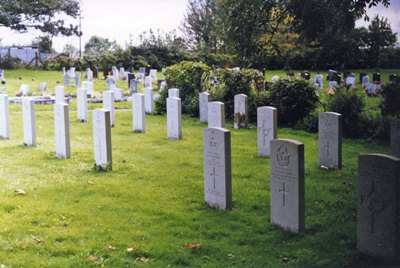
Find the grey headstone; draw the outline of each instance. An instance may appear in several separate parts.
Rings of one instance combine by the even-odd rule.
[[[0,138],[10,139],[10,131],[9,112],[9,103],[8,96],[5,94],[0,94]]]
[[[230,133],[228,130],[221,128],[207,128],[203,130],[204,168],[204,190],[205,202],[210,206],[219,209],[232,209],[232,189],[231,166],[231,140]]]
[[[214,127],[218,127],[223,128],[225,124],[225,118],[224,103],[216,101],[212,102],[208,102],[208,126],[209,128]]]
[[[23,98],[22,102],[23,116],[24,141],[25,146],[35,146],[36,144],[36,132],[35,111],[35,103],[33,99],[29,98]]]
[[[130,88],[130,95],[132,95],[136,93],[138,93],[138,87],[139,81],[135,79],[131,79],[129,86]]]
[[[109,76],[107,79],[107,89],[110,90],[114,88],[116,88],[116,81],[114,77],[113,76]]]
[[[55,133],[56,155],[57,158],[68,158],[71,156],[70,149],[70,136],[69,119],[69,115],[68,104],[64,103],[54,103],[54,115]]]
[[[174,97],[170,97],[168,98],[167,99],[167,125],[168,139],[173,140],[178,140],[182,138],[181,123],[181,99],[179,98]]]
[[[265,156],[270,157],[270,141],[277,138],[277,109],[273,107],[265,106],[257,108],[257,118],[258,140],[258,156]]]
[[[45,82],[41,82],[39,86],[39,90],[42,91],[46,91],[47,89],[47,83]]]
[[[108,90],[103,92],[103,108],[109,110],[110,112],[110,126],[113,127],[115,126],[115,113],[114,96],[114,92],[110,90]]]
[[[87,122],[88,120],[88,113],[87,94],[87,89],[85,88],[78,88],[77,93],[77,116],[79,121],[83,122]]]
[[[400,120],[394,120],[391,124],[391,154],[397,157],[400,157]]]
[[[101,170],[112,170],[112,157],[111,136],[111,132],[110,111],[105,109],[94,109],[92,113],[93,113],[93,129],[94,145],[94,149],[95,161],[96,169]]]
[[[145,99],[145,109],[146,113],[152,114],[154,111],[154,105],[153,92],[152,88],[145,88],[144,90],[143,88]]]
[[[248,122],[248,99],[247,95],[243,94],[238,94],[234,96],[234,128],[237,129],[246,127]]]
[[[341,114],[330,112],[319,113],[319,128],[318,132],[319,138],[319,164],[321,167],[332,168],[341,168],[342,162],[342,118]]]
[[[132,95],[132,103],[133,123],[133,131],[136,132],[145,132],[145,99],[143,94],[137,93]]]
[[[66,73],[64,77],[64,86],[69,86],[71,78],[71,77],[69,73]]]
[[[394,260],[400,258],[400,239],[399,235],[400,221],[400,159],[389,155],[374,154],[360,155],[358,161],[358,195],[357,244],[359,251],[377,257]]]
[[[270,194],[271,216],[271,223],[285,230],[295,233],[303,230],[305,225],[305,200],[304,193],[305,189],[304,174],[304,144],[294,140],[277,139],[271,141],[271,145],[270,168],[271,172],[270,177]]]
[[[200,122],[208,123],[208,103],[210,102],[211,98],[209,93],[207,92],[203,92],[199,93],[199,106]]]
[[[179,98],[179,89],[175,88],[170,88],[168,91],[168,97],[174,97]]]
[[[74,87],[78,87],[80,84],[81,76],[78,72],[76,75],[75,73],[74,79],[75,77],[74,82]]]
[[[56,86],[55,91],[55,103],[65,103],[65,97],[64,90],[64,86]]]

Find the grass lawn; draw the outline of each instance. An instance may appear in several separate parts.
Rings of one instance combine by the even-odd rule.
[[[22,115],[20,105],[10,103],[11,140],[0,140],[1,161],[0,166],[0,263],[8,267],[134,267],[138,266],[161,267],[172,266],[215,267],[340,266],[362,266],[373,261],[358,254],[356,249],[357,169],[357,156],[364,153],[388,153],[388,148],[370,142],[343,139],[343,169],[336,171],[321,170],[317,165],[317,135],[289,129],[279,129],[278,137],[298,140],[305,144],[306,204],[306,231],[295,236],[270,225],[269,192],[269,159],[257,157],[257,133],[255,125],[243,130],[234,130],[230,122],[226,126],[232,133],[232,165],[233,211],[219,211],[208,208],[203,201],[203,159],[202,132],[205,125],[192,118],[183,118],[183,141],[167,141],[165,116],[146,115],[146,134],[133,133],[131,111],[123,109],[116,111],[116,125],[112,130],[113,172],[98,172],[93,170],[94,163],[91,118],[88,124],[78,122],[72,106],[70,111],[71,145],[72,158],[68,159],[55,159],[54,127],[52,106],[36,106],[37,147],[23,147]],[[61,72],[19,71],[30,81],[35,74],[37,85],[47,77],[61,80]],[[19,89],[18,71],[6,71],[7,93]],[[95,91],[102,91],[105,87],[105,80],[96,80]],[[117,103],[118,108],[130,107],[130,103]],[[16,195],[16,189],[23,189],[27,195]],[[49,91],[53,93],[55,84],[49,83]],[[75,89],[68,87],[67,92],[74,93]],[[122,88],[127,91],[127,84]]]

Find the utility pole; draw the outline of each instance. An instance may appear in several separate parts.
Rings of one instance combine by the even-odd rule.
[[[82,58],[82,49],[81,45],[82,29],[82,17],[83,19],[82,14],[81,3],[80,1],[79,12],[79,58]]]

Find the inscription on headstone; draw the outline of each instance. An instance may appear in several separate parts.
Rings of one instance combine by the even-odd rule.
[[[330,112],[319,113],[319,126],[318,130],[319,138],[319,164],[321,167],[332,168],[341,168],[342,160],[342,118],[341,114]]]
[[[305,221],[304,208],[305,204],[304,193],[304,144],[293,140],[277,139],[271,141],[271,146],[270,167],[271,171],[270,176],[270,193],[271,215],[271,223],[285,230],[295,233],[304,230]]]
[[[265,156],[270,157],[270,141],[277,138],[277,109],[273,107],[265,106],[257,108],[257,114],[258,146],[258,156]]]
[[[358,161],[358,205],[357,234],[358,238],[357,245],[359,250],[364,253],[377,257],[394,260],[400,258],[400,240],[398,235],[400,226],[400,200],[399,196],[400,192],[400,159],[389,155],[374,154],[360,155]]]
[[[92,113],[93,113],[93,129],[94,145],[94,149],[95,161],[96,169],[102,171],[108,170],[112,170],[112,153],[111,142],[110,111],[105,109],[94,109]]]
[[[10,137],[10,130],[9,113],[8,96],[5,94],[0,94],[0,138],[7,139],[11,138]]]
[[[145,106],[144,95],[139,93],[137,93],[132,95],[132,103],[133,123],[133,131],[136,132],[145,132]]]
[[[170,97],[168,98],[167,99],[167,125],[168,139],[173,140],[178,140],[182,138],[181,123],[181,99],[179,98],[174,97]]]
[[[54,116],[55,132],[56,154],[56,158],[70,158],[70,138],[69,119],[69,115],[68,104],[64,103],[55,103],[54,108]]]
[[[204,168],[204,188],[205,202],[210,206],[219,209],[232,209],[232,193],[231,170],[231,142],[230,133],[228,130],[221,128],[207,128],[203,130]]]
[[[225,124],[225,118],[224,103],[216,101],[212,102],[208,102],[208,127],[219,127],[223,128]]]
[[[170,88],[168,91],[168,97],[174,97],[179,98],[179,89],[175,88]]]
[[[247,95],[243,94],[236,94],[234,98],[234,128],[237,129],[246,127],[248,122],[248,99]]]

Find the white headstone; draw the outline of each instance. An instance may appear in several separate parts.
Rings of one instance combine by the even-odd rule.
[[[105,109],[93,109],[93,128],[94,146],[95,164],[97,170],[105,171],[106,170],[112,170],[112,159],[111,136],[111,129],[110,111]]]
[[[179,93],[179,89],[175,88],[170,88],[168,91],[168,97],[173,97],[180,98]]]
[[[234,128],[237,129],[246,127],[248,122],[248,99],[247,95],[243,94],[238,94],[234,96]]]
[[[87,122],[88,120],[88,113],[87,94],[87,89],[83,88],[78,88],[77,93],[77,116],[79,121],[83,122]]]
[[[93,82],[93,71],[89,69],[87,72],[87,81],[91,82],[92,80]]]
[[[143,94],[137,93],[132,95],[132,103],[133,123],[133,131],[136,132],[145,132],[145,99]]]
[[[154,81],[158,80],[157,79],[157,69],[150,69],[149,75],[153,80]]]
[[[22,84],[20,87],[20,91],[22,94],[22,96],[28,96],[29,92],[29,86],[25,84]]]
[[[46,91],[47,89],[47,83],[45,82],[41,82],[39,86],[39,90],[42,91]]]
[[[399,260],[400,254],[399,224],[400,214],[400,159],[392,156],[380,154],[368,154],[358,156],[358,196],[357,219],[357,246],[358,250],[365,254],[391,261]]]
[[[115,80],[116,81],[118,81],[119,77],[119,73],[117,68],[116,66],[112,66],[112,73]]]
[[[62,72],[63,78],[66,74],[66,68],[64,67],[62,67]]]
[[[207,92],[203,92],[199,93],[199,106],[200,122],[208,123],[208,103],[210,102],[211,98],[209,93]]]
[[[23,98],[22,102],[23,116],[24,138],[24,144],[27,146],[35,146],[36,144],[36,137],[35,108],[35,104],[33,99],[27,98]]]
[[[70,151],[70,138],[69,119],[69,115],[68,104],[64,103],[54,103],[54,115],[55,133],[56,155],[57,158],[69,158],[71,154]]]
[[[69,73],[66,73],[64,77],[64,86],[69,86],[71,78],[71,77]]]
[[[167,125],[168,139],[173,140],[178,140],[182,138],[181,123],[181,99],[179,98],[174,97],[170,97],[168,98],[167,99]]]
[[[342,160],[342,118],[341,114],[330,112],[319,113],[319,126],[318,130],[319,138],[319,166],[327,168],[341,168]]]
[[[315,83],[319,85],[318,86],[321,90],[323,87],[323,76],[321,74],[317,74],[315,77]]]
[[[366,75],[362,77],[362,85],[365,86],[369,83],[369,77],[370,76]]]
[[[65,97],[64,90],[64,86],[56,86],[55,91],[55,102],[58,103],[65,103]]]
[[[144,91],[145,101],[145,109],[146,113],[152,114],[154,111],[154,107],[153,92],[152,88],[144,88],[143,91]]]
[[[109,90],[103,92],[103,108],[109,110],[110,112],[110,121],[111,127],[114,127],[115,123],[115,117],[114,98],[114,92]]]
[[[335,81],[329,81],[328,89],[329,87],[329,89],[333,89],[337,84],[337,82]]]
[[[9,113],[8,96],[5,94],[0,94],[0,138],[10,139],[10,132]]]
[[[225,118],[224,103],[216,101],[214,101],[208,103],[208,126],[209,128],[214,127],[218,127],[223,128],[225,123]]]
[[[296,233],[303,230],[305,225],[305,200],[304,193],[305,189],[304,176],[304,144],[297,141],[291,140],[277,139],[271,141],[270,172],[270,195],[271,217],[271,223],[285,230]]]
[[[210,206],[219,209],[232,209],[232,195],[231,162],[231,140],[230,133],[228,130],[221,128],[207,128],[203,130],[203,144],[204,150],[203,154],[204,160],[204,188],[205,202]]]
[[[265,156],[270,157],[270,141],[276,139],[277,139],[277,109],[273,107],[265,106],[257,108],[257,118],[258,140],[258,156]]]
[[[70,67],[69,74],[70,77],[75,77],[75,67]]]
[[[129,86],[130,86],[130,95],[137,93],[138,93],[138,87],[139,81],[135,79],[131,79]]]
[[[148,75],[145,79],[144,87],[147,88],[152,88],[152,78],[149,76]]]
[[[121,101],[123,98],[123,93],[122,89],[118,88],[116,88],[113,90],[114,94],[115,101]]]
[[[83,81],[82,84],[82,88],[86,89],[88,95],[89,94],[91,95],[93,92],[93,82],[85,81]]]
[[[80,83],[81,76],[78,72],[76,75],[75,73],[74,79],[75,77],[74,82],[74,87],[78,87]]]
[[[107,79],[107,89],[110,90],[114,88],[116,88],[116,81],[114,77],[113,76],[109,76]]]

